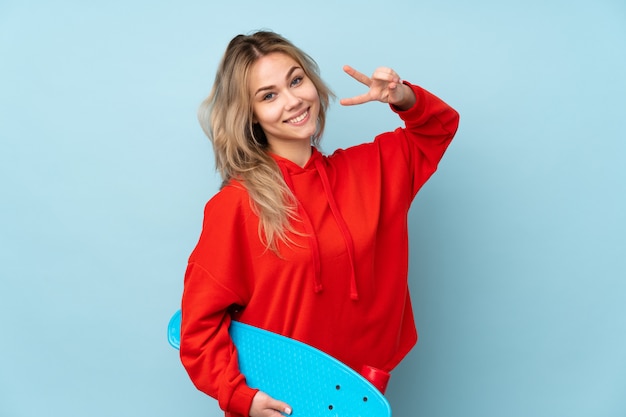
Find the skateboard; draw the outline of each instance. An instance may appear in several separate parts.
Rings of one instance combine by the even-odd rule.
[[[287,337],[233,320],[228,331],[237,349],[240,369],[250,387],[258,388],[272,397],[288,403],[292,408],[292,417],[391,417],[390,405],[382,393],[364,377],[346,365],[327,354],[311,346]],[[172,347],[179,349],[181,314],[180,309],[172,317],[168,326],[168,341]]]

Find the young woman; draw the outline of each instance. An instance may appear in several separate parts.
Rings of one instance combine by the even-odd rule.
[[[288,41],[273,32],[258,32],[251,35],[239,35],[230,42],[220,64],[211,93],[200,108],[199,119],[214,148],[217,167],[224,181],[221,190],[206,204],[202,233],[189,261],[184,283],[180,354],[184,366],[197,388],[217,399],[226,415],[259,417],[290,413],[289,398],[275,399],[248,385],[239,370],[236,352],[227,328],[233,319],[302,341],[330,354],[373,381],[382,390],[390,373],[417,341],[407,281],[408,259],[407,213],[414,196],[435,170],[458,127],[458,113],[432,94],[401,79],[391,68],[379,68],[369,77],[346,65],[345,72],[368,88],[363,95],[339,101],[345,106],[374,101],[386,102],[406,126],[377,136],[373,141],[325,156],[318,150],[332,93],[320,78],[315,61]]]

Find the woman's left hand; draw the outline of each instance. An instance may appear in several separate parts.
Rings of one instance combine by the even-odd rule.
[[[340,99],[340,104],[345,105],[356,105],[374,101],[378,101],[396,106],[399,110],[409,110],[415,103],[416,98],[414,93],[410,87],[402,83],[401,78],[392,68],[380,67],[374,71],[373,75],[369,77],[349,66],[345,65],[343,69],[346,73],[356,80],[370,88],[368,92],[351,98]]]

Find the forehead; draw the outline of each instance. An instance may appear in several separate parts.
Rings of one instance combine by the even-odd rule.
[[[254,91],[258,88],[271,85],[278,85],[281,81],[284,83],[287,75],[293,67],[301,67],[298,62],[288,55],[283,53],[276,52],[261,57],[255,61],[250,70],[249,77],[250,89]]]

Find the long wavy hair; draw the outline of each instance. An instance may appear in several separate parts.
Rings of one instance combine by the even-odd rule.
[[[216,167],[222,178],[222,187],[234,179],[240,182],[247,189],[253,211],[259,216],[259,237],[266,247],[276,252],[278,239],[288,244],[288,231],[294,231],[290,221],[297,219],[297,203],[293,194],[287,185],[275,161],[268,155],[269,143],[260,125],[253,122],[252,96],[249,90],[249,77],[253,64],[261,57],[277,52],[287,55],[296,61],[317,89],[320,105],[316,131],[311,140],[313,146],[318,147],[324,130],[329,100],[334,95],[320,77],[318,64],[307,54],[280,35],[267,31],[259,31],[249,35],[238,35],[231,40],[219,65],[211,92],[199,107],[198,116],[202,128],[212,143],[216,161]]]

